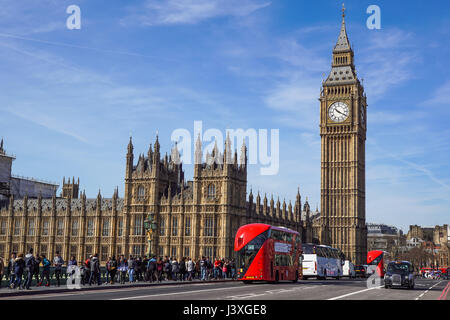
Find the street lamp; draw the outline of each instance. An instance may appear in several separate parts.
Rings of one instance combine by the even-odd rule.
[[[148,214],[147,218],[144,222],[144,226],[146,230],[147,239],[148,243],[148,257],[151,258],[152,256],[151,249],[152,251],[151,243],[152,245],[153,238],[153,234],[156,230],[157,226],[156,227],[155,214],[152,212]]]

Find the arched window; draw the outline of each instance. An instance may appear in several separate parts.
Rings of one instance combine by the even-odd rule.
[[[210,184],[208,187],[208,197],[212,198],[215,197],[216,192],[215,187],[215,185],[214,184]]]
[[[143,186],[139,186],[138,189],[138,199],[142,200],[145,196],[145,188]]]

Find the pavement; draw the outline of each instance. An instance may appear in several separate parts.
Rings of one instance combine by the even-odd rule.
[[[8,289],[0,289],[0,300],[227,300],[231,301],[236,300],[244,301],[251,300],[440,300],[449,300],[450,280],[433,280],[417,278],[415,289],[398,288],[386,289],[381,286],[368,288],[366,279],[317,280],[313,279],[303,280],[296,283],[288,282],[281,282],[277,284],[262,283],[245,284],[240,281],[182,282],[164,282],[159,285],[143,283],[118,286],[105,285],[99,287],[93,286],[84,290],[68,290],[60,292],[55,288],[48,290],[37,288],[31,293],[20,291],[7,293]]]

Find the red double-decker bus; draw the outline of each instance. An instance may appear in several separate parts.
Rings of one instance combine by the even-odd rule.
[[[378,250],[372,250],[374,251],[369,251],[367,257],[367,263],[370,269],[370,266],[376,266],[375,270],[379,277],[383,278],[385,273],[384,270],[384,251]]]
[[[295,282],[302,277],[302,253],[300,236],[298,232],[282,227],[277,227],[266,224],[255,223],[242,226],[238,230],[235,239],[234,249],[237,254],[237,263],[238,279],[243,280],[245,284],[254,281],[262,281],[277,282],[283,280],[290,280]]]

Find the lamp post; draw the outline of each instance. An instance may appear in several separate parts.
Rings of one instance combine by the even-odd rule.
[[[148,257],[151,258],[152,256],[152,252],[151,254],[152,249],[151,245],[152,245],[153,238],[153,234],[156,230],[156,227],[155,214],[152,212],[148,214],[147,218],[144,222],[144,226],[146,230],[147,239],[148,243]]]

